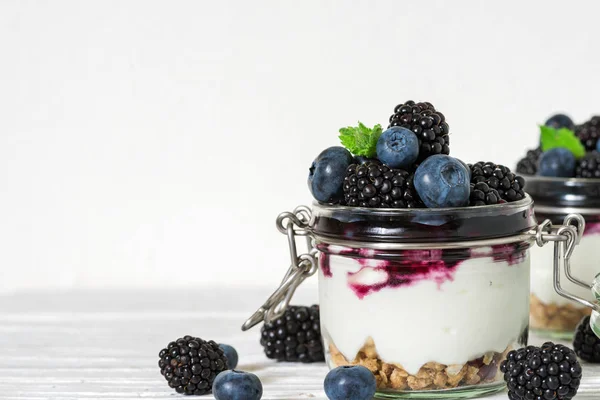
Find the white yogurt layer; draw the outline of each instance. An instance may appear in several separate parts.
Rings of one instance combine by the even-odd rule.
[[[502,353],[507,347],[515,342],[528,325],[529,313],[529,284],[530,272],[528,255],[519,263],[510,265],[506,262],[496,262],[490,257],[469,259],[459,264],[452,279],[439,284],[433,280],[418,281],[406,286],[385,288],[368,294],[361,300],[348,285],[348,272],[358,272],[362,267],[357,260],[336,255],[330,255],[331,277],[326,277],[319,270],[320,316],[323,331],[348,360],[353,360],[369,336],[373,339],[380,358],[385,362],[401,364],[408,373],[415,375],[423,364],[434,361],[445,365],[462,364],[480,357],[489,352]],[[366,269],[350,279],[364,279],[364,283],[371,284],[382,280],[381,271],[370,271]]]
[[[545,304],[549,304],[553,303],[559,305],[571,304],[574,306],[582,306],[559,295],[554,289],[553,276],[553,262],[554,256],[553,243],[550,243],[542,248],[536,246],[531,249],[532,253],[532,268],[531,291],[534,294]],[[571,257],[571,268],[572,274],[581,280],[591,283],[600,271],[600,234],[596,233],[583,236],[579,245],[575,247]],[[568,280],[563,270],[561,268],[561,287],[571,293],[588,300],[593,301],[594,299],[591,291],[577,285]]]

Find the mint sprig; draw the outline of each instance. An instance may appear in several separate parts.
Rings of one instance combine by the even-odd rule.
[[[572,152],[576,159],[582,158],[585,154],[585,148],[579,139],[575,135],[573,131],[567,128],[562,128],[558,129],[546,126],[540,126],[540,130],[541,134],[540,138],[542,150],[543,152],[556,148],[564,148]]]
[[[339,137],[343,146],[347,148],[352,154],[359,156],[363,156],[371,158],[376,156],[376,148],[377,142],[382,133],[382,128],[380,124],[375,125],[373,128],[369,128],[359,121],[357,127],[346,127],[339,130],[340,134]]]

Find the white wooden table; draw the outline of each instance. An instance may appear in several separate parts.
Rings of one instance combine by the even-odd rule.
[[[83,293],[36,293],[0,296],[0,399],[50,399],[72,400],[79,399],[136,399],[141,398],[164,399],[189,398],[177,394],[168,387],[157,366],[159,350],[173,339],[188,334],[234,345],[238,350],[240,357],[239,369],[255,372],[263,382],[265,400],[286,399],[326,399],[321,386],[327,370],[324,364],[312,365],[277,363],[266,359],[259,344],[259,329],[241,333],[240,325],[268,294],[269,288],[208,290],[200,288],[195,290],[112,291]],[[580,397],[600,398],[600,368],[585,365]],[[315,298],[314,287],[299,293],[298,304],[305,304]],[[490,400],[508,399],[505,393],[486,398]],[[201,398],[212,399],[210,395]]]

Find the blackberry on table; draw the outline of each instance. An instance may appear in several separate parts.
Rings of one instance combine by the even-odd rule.
[[[300,362],[307,363],[324,361],[324,354],[320,329],[319,306],[314,305],[310,307],[300,306],[292,306],[288,307],[283,316],[269,323],[265,323],[261,329],[261,338],[260,342],[263,347],[267,357],[281,361]]]
[[[414,186],[414,175],[402,169],[392,169],[387,166],[377,162],[369,162],[362,165],[353,164],[348,167],[343,186],[344,194],[345,204],[349,206],[354,206],[376,208],[415,208],[424,206],[419,197]]]
[[[158,364],[161,370],[161,374],[165,377],[170,387],[181,393],[188,395],[201,395],[210,393],[214,379],[221,372],[228,369],[227,359],[223,351],[215,341],[206,341],[202,339],[187,335],[172,342],[165,348],[160,351]]]
[[[541,147],[534,149],[528,150],[525,157],[520,160],[517,164],[516,171],[518,173],[529,175],[534,175],[537,173],[537,169],[538,161],[542,153]]]
[[[586,149],[586,151],[591,151],[596,150],[597,143],[600,138],[600,116],[594,116],[588,121],[582,124],[575,127],[575,134],[579,139]]]
[[[388,127],[398,126],[407,128],[414,132],[419,140],[420,147],[419,154],[419,160],[422,160],[431,155],[438,154],[449,154],[450,150],[449,145],[449,127],[443,114],[436,110],[432,104],[427,102],[422,102],[416,103],[412,100],[396,106],[394,110],[394,114],[390,116]]]
[[[470,205],[489,205],[515,201],[523,199],[525,195],[524,188],[525,184],[525,180],[520,176],[515,175],[510,169],[502,165],[489,162],[476,162],[478,163],[468,165],[471,171],[471,192]],[[485,183],[489,189],[487,192],[484,185],[477,185],[481,183]]]
[[[563,345],[548,342],[539,347],[530,346],[509,352],[506,360],[501,363],[500,368],[508,387],[508,396],[510,400],[570,400],[577,394],[582,374],[581,366],[574,351]]]
[[[600,339],[595,334],[590,325],[590,316],[586,316],[581,320],[576,329],[573,344],[574,352],[583,360],[593,363],[600,363]]]
[[[581,178],[600,178],[600,153],[594,151],[586,154],[582,159],[578,161],[576,165],[575,176]]]

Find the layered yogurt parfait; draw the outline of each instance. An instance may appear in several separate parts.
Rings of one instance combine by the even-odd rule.
[[[408,101],[397,106],[385,131],[378,125],[370,129],[363,124],[340,129],[341,145],[325,149],[311,164],[308,183],[315,200],[309,226],[318,254],[321,331],[329,367],[362,364],[376,376],[379,397],[470,397],[502,390],[505,385],[498,367],[508,352],[526,345],[529,321],[530,248],[535,238],[529,233],[537,227],[531,198],[524,192],[525,180],[504,166],[493,162],[466,163],[450,156],[449,126],[444,115],[429,103]]]
[[[534,198],[536,215],[540,220],[547,219],[560,224],[566,215],[575,212],[585,216],[585,230],[577,251],[571,257],[571,266],[583,282],[591,282],[599,271],[597,259],[597,250],[600,246],[600,152],[600,117],[594,117],[580,125],[575,125],[570,117],[563,114],[557,114],[548,119],[540,129],[540,147],[528,151],[526,155],[517,165],[517,171],[525,176],[528,183],[528,192]],[[533,252],[531,290],[531,327],[542,334],[567,338],[572,336],[576,326],[584,317],[590,314],[590,309],[559,295],[554,288],[553,265],[554,254],[551,248],[535,248]],[[594,300],[590,290],[568,280],[563,271],[561,280],[565,289],[579,297],[590,301]]]

